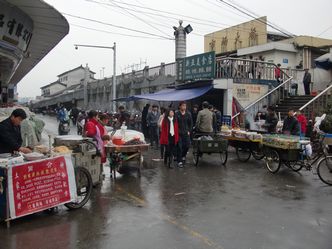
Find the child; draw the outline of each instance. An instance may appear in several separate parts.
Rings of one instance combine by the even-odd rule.
[[[177,145],[179,140],[178,125],[178,123],[174,116],[174,112],[173,110],[169,110],[165,112],[165,116],[162,122],[161,129],[160,144],[166,146],[166,150],[164,159],[164,163],[169,165],[168,166],[169,168],[173,168],[172,164],[173,158],[174,157],[178,157],[177,149]]]

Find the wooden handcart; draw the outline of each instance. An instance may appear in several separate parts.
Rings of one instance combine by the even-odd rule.
[[[225,136],[224,138],[228,140],[228,145],[234,148],[235,148],[237,157],[240,162],[247,162],[250,158],[252,156],[257,160],[261,160],[264,158],[264,154],[262,150],[261,140],[255,140],[247,138],[243,138],[232,136]]]
[[[111,144],[113,145],[105,145],[106,154],[110,164],[111,175],[115,180],[116,178],[116,171],[120,171],[119,170],[122,166],[123,162],[130,161],[135,161],[136,159],[137,164],[133,167],[137,170],[137,174],[139,178],[141,175],[142,163],[143,159],[142,154],[143,152],[148,150],[150,144],[128,145],[117,145]]]

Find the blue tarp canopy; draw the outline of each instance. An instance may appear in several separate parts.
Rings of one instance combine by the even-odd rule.
[[[317,67],[322,68],[326,70],[332,69],[332,53],[328,53],[326,54],[325,54],[321,56],[316,59],[315,58],[315,63]]]
[[[205,94],[206,93],[211,89],[214,87],[210,84],[209,86],[205,86],[201,87],[185,89],[166,89],[155,93],[139,95],[134,95],[129,97],[119,98],[115,100],[118,101],[133,101],[143,99],[154,101],[164,101],[168,102],[175,101],[180,101],[193,99]]]

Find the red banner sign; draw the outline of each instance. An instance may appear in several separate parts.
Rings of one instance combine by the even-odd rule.
[[[53,207],[70,202],[73,198],[76,192],[75,189],[75,181],[73,168],[70,157],[68,159],[63,156],[21,164],[19,165],[10,166],[9,171],[9,192],[10,210],[11,218],[19,217],[44,210]]]

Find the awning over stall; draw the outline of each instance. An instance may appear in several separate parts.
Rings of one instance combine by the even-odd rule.
[[[315,63],[317,67],[322,68],[326,70],[332,69],[332,53],[328,53],[326,54],[325,54],[321,56],[316,59],[315,58]]]
[[[155,93],[139,95],[134,95],[129,97],[119,98],[114,101],[133,101],[141,99],[144,99],[154,101],[180,101],[193,99],[203,95],[213,88],[212,84],[207,86],[200,87],[185,89],[166,89]]]

